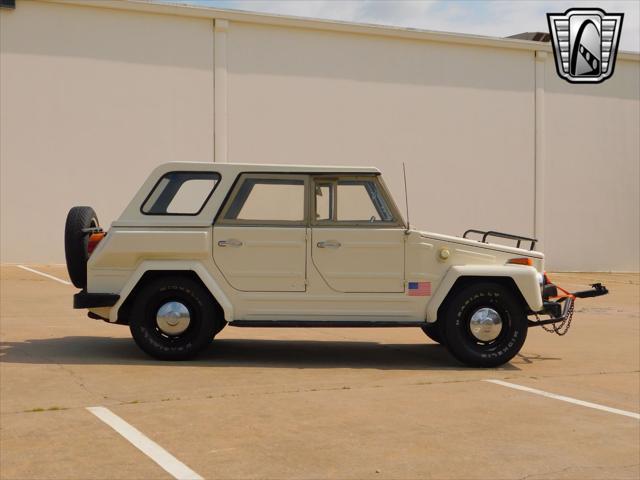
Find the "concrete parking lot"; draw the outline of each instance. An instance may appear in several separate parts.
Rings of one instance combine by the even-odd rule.
[[[522,353],[507,366],[497,369],[469,369],[458,363],[417,329],[256,329],[226,328],[198,361],[165,364],[146,357],[131,340],[128,328],[88,319],[84,312],[71,309],[72,285],[8,264],[1,271],[1,358],[0,477],[4,479],[176,478],[87,408],[103,406],[203,478],[457,478],[640,478],[640,276],[636,274],[556,274],[551,277],[565,288],[576,290],[596,281],[603,281],[612,291],[608,296],[578,301],[572,329],[563,338],[532,328]],[[30,265],[32,269],[67,281],[64,266]],[[541,391],[570,398],[545,397]],[[535,388],[526,392],[510,386]]]

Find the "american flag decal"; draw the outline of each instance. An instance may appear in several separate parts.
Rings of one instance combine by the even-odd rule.
[[[431,291],[431,282],[408,282],[407,295],[410,296],[431,296],[432,292]]]

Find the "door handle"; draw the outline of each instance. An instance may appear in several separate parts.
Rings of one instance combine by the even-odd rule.
[[[235,239],[230,239],[228,240],[224,240],[218,241],[218,246],[223,247],[228,247],[226,246],[235,247],[239,247],[243,245],[243,242],[239,240]]]
[[[317,243],[317,247],[320,248],[339,248],[341,245],[341,243],[335,240],[328,240],[326,241],[321,241]]]

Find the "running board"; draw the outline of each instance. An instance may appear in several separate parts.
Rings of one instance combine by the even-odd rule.
[[[275,321],[269,320],[236,320],[229,323],[228,326],[245,327],[297,327],[295,328],[303,327],[332,328],[336,327],[351,328],[366,327],[364,328],[399,327],[420,327],[427,323],[423,321],[344,321],[322,320],[279,320]]]

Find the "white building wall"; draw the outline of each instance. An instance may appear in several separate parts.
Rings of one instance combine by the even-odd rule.
[[[163,162],[179,160],[210,161],[213,156],[213,20],[36,2],[18,1],[16,10],[0,10],[0,61],[1,257],[3,262],[64,262],[63,231],[66,213],[72,205],[92,205],[104,224],[118,217],[153,167]]]
[[[238,162],[375,165],[382,170],[398,202],[404,198],[402,183],[402,161],[407,165],[412,224],[419,228],[460,235],[468,228],[489,228],[533,235],[534,173],[534,95],[533,52],[339,33],[233,23],[228,32],[229,118],[229,161]]]
[[[583,270],[639,271],[640,261],[640,62],[618,60],[613,77],[600,85],[571,85],[558,77],[550,57],[546,67],[545,118],[546,143],[545,210],[545,250],[549,265],[558,270]]]
[[[63,220],[70,205],[92,204],[105,225],[116,218],[151,169],[159,163],[176,160],[374,165],[381,168],[399,204],[403,206],[401,163],[407,164],[412,225],[434,231],[459,235],[469,227],[542,236],[550,270],[640,270],[638,207],[639,202],[640,56],[626,54],[619,57],[614,77],[599,86],[570,85],[557,77],[549,45],[346,25],[193,8],[110,1],[80,5],[73,1],[19,2],[15,11],[0,11],[0,77],[1,257],[3,262],[63,262]]]

